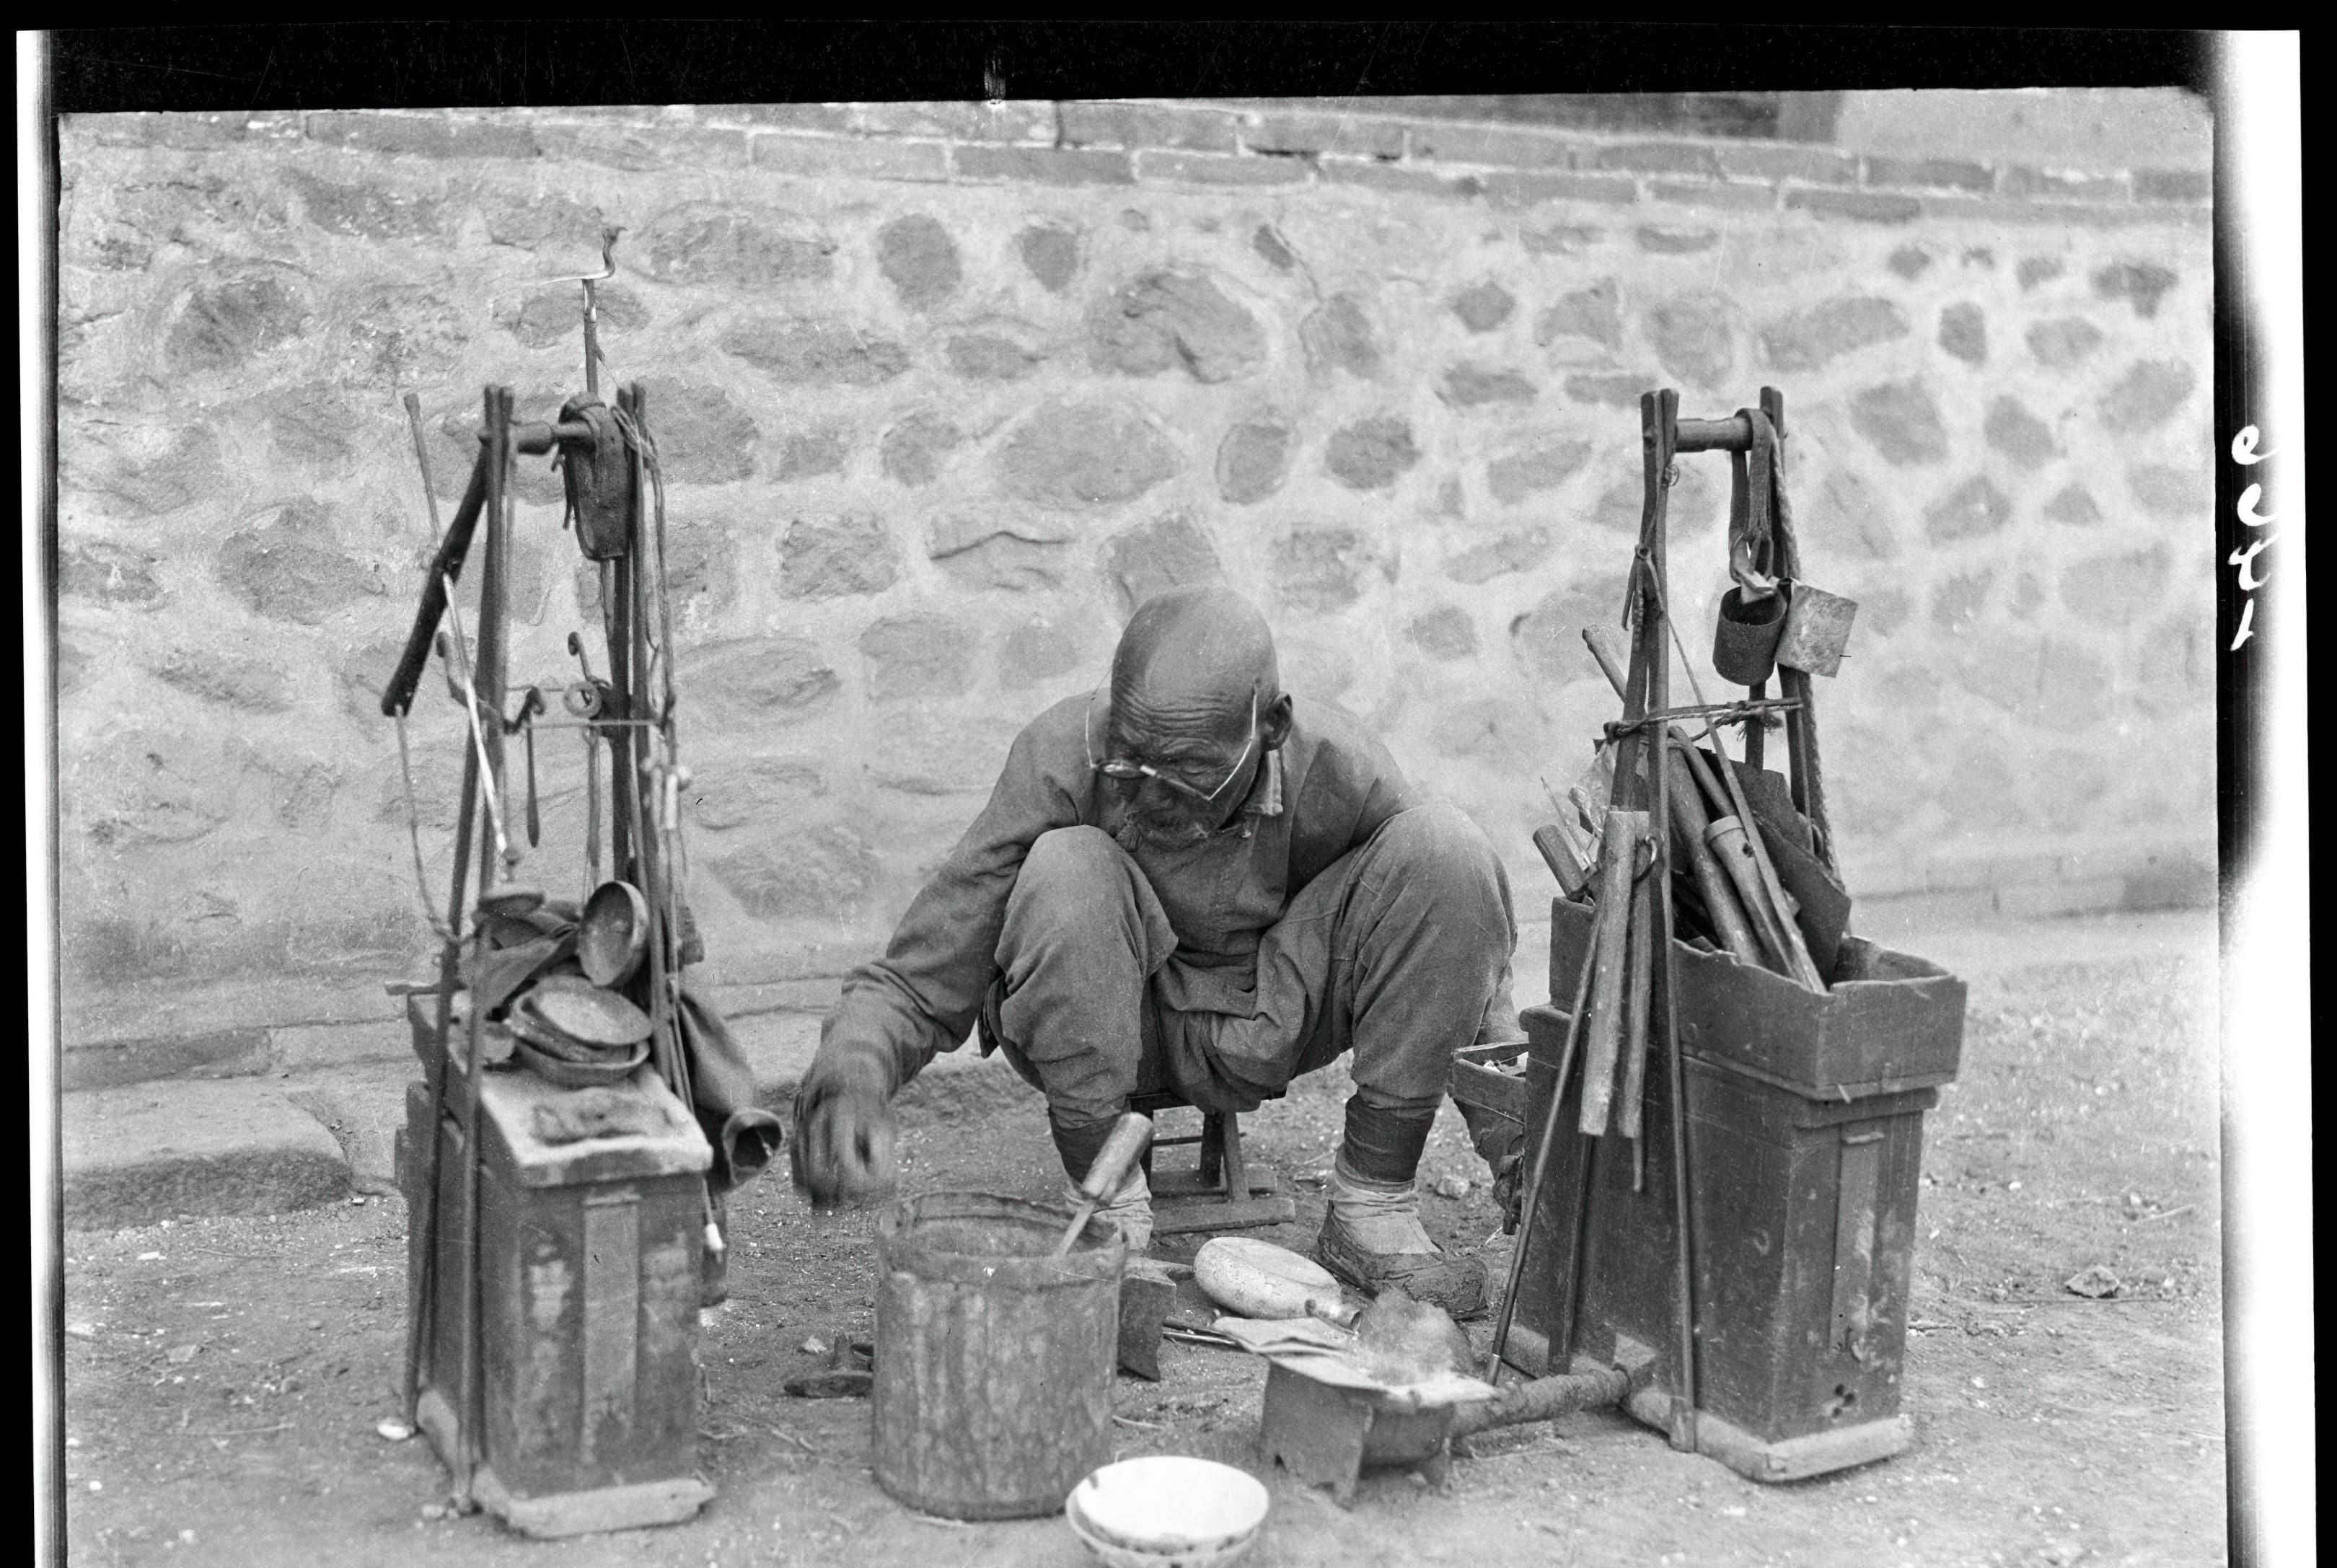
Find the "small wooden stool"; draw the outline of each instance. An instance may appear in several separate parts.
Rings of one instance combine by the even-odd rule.
[[[1288,1222],[1296,1218],[1296,1205],[1270,1172],[1253,1172],[1244,1161],[1238,1117],[1231,1113],[1203,1112],[1199,1133],[1154,1138],[1143,1159],[1153,1198],[1153,1230],[1158,1234],[1252,1229]],[[1162,1146],[1198,1144],[1198,1165],[1193,1171],[1154,1174],[1151,1153]],[[1156,1119],[1162,1110],[1189,1107],[1189,1102],[1172,1092],[1163,1091],[1132,1096],[1130,1108]]]

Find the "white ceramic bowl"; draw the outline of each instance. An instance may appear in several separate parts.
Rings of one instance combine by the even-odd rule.
[[[1065,1513],[1070,1526],[1100,1559],[1116,1568],[1220,1568],[1239,1559],[1254,1544],[1265,1521],[1270,1502],[1265,1486],[1243,1470],[1211,1461],[1182,1455],[1153,1455],[1121,1461],[1099,1469],[1081,1481],[1066,1499]]]

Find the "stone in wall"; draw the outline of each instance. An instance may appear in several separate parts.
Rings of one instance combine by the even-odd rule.
[[[2060,580],[2061,602],[2078,617],[2097,624],[2114,627],[2131,624],[2138,611],[2160,601],[2172,568],[2165,546],[2155,544],[2146,549],[2093,555],[2073,563],[2064,569]]]
[[[1035,224],[1022,230],[1017,238],[1017,251],[1028,271],[1051,293],[1061,293],[1079,268],[1079,240],[1072,231],[1051,224]]]
[[[1118,589],[1123,612],[1130,612],[1149,598],[1168,588],[1222,579],[1225,573],[1217,554],[1204,528],[1184,512],[1173,512],[1117,534],[1105,548],[1104,572]]]
[[[876,241],[879,268],[904,305],[916,312],[929,311],[954,292],[962,277],[958,248],[944,225],[929,215],[913,214],[889,221],[877,231]]]
[[[457,304],[438,289],[406,284],[382,284],[344,294],[334,305],[331,337],[336,378],[348,386],[396,389],[409,386],[442,384],[449,379],[469,350],[476,335],[470,307]],[[576,338],[581,363],[581,322]]]
[[[1910,243],[1895,250],[1887,260],[1886,264],[1892,271],[1902,279],[1912,281],[1931,267],[1934,259],[1927,249]]]
[[[806,757],[765,755],[699,765],[687,795],[693,826],[720,834],[742,827],[782,829],[807,808],[807,803],[826,794],[826,784],[816,761]]]
[[[2144,463],[2132,466],[2127,472],[2127,487],[2147,513],[2166,518],[2204,517],[2213,509],[2213,495],[2205,475],[2195,471],[2180,469],[2163,464]]]
[[[108,431],[104,440],[75,444],[61,480],[62,493],[80,498],[103,498],[105,512],[137,518],[168,513],[218,493],[224,478],[219,439],[210,424],[191,422],[172,427],[131,426]]]
[[[868,771],[878,785],[916,797],[987,795],[993,786],[1019,726],[987,715],[956,714],[936,707],[878,730],[869,747]]]
[[[1639,249],[1651,255],[1682,255],[1697,254],[1713,250],[1720,243],[1720,232],[1712,228],[1643,225],[1636,230],[1634,239]]]
[[[1415,446],[1410,424],[1399,416],[1374,416],[1353,421],[1334,432],[1325,448],[1325,467],[1332,476],[1352,490],[1364,491],[1386,487],[1418,463],[1421,455]]]
[[[271,389],[251,402],[250,410],[259,419],[277,452],[284,458],[321,466],[342,464],[357,451],[351,437],[352,413],[341,396],[345,388],[332,381],[309,381]]]
[[[785,213],[767,212],[722,202],[691,202],[659,212],[624,249],[627,259],[639,258],[648,275],[662,282],[711,289],[757,290],[792,283],[822,281],[832,276],[836,242],[826,236],[797,227]]]
[[[2078,527],[2091,527],[2101,522],[2101,514],[2088,491],[2081,485],[2073,483],[2058,493],[2044,507],[2043,514],[2049,519]]]
[[[782,481],[816,477],[842,472],[847,461],[846,438],[841,431],[829,429],[788,432],[780,438],[778,464],[775,477]]]
[[[749,476],[755,470],[755,447],[759,433],[755,420],[724,389],[661,377],[643,377],[643,415],[669,484],[726,484]]]
[[[802,636],[780,635],[734,639],[707,644],[687,652],[678,664],[678,683],[710,709],[717,719],[744,730],[758,724],[799,722],[827,708],[841,687],[840,679],[816,643]]]
[[[1043,616],[1035,616],[1016,626],[1001,643],[997,662],[1000,684],[1009,688],[1027,688],[1071,672],[1078,666],[1080,655],[1080,641],[1073,632]]]
[[[588,251],[597,250],[605,220],[600,208],[552,191],[512,191],[489,185],[479,191],[479,205],[490,243],[532,250],[551,243]],[[624,247],[621,266],[629,261],[640,244],[637,240]],[[574,270],[584,270],[582,261]]]
[[[1519,668],[1531,679],[1561,686],[1597,672],[1580,636],[1583,627],[1615,623],[1622,607],[1624,585],[1621,576],[1595,575],[1547,593],[1530,612],[1514,618],[1511,627],[1511,653]]]
[[[1288,424],[1277,416],[1258,416],[1234,426],[1219,446],[1216,465],[1216,477],[1220,495],[1227,501],[1238,505],[1253,504],[1272,495],[1280,488],[1286,475],[1296,435]]]
[[[1272,568],[1277,603],[1287,608],[1307,613],[1328,613],[1354,603],[1364,594],[1367,574],[1382,563],[1371,536],[1353,527],[1334,526],[1298,529],[1278,540],[1273,549]]]
[[[211,833],[234,814],[240,783],[217,740],[155,726],[110,730],[85,756],[64,763],[60,802],[63,825],[103,850],[191,842]]]
[[[1296,255],[1271,224],[1260,224],[1252,231],[1251,243],[1252,250],[1278,271],[1288,273],[1296,264]]]
[[[1144,416],[1123,405],[1102,401],[1051,404],[1029,415],[995,450],[994,466],[999,483],[1008,494],[1039,505],[1066,510],[1110,506],[1134,499],[1177,473],[1179,462],[1168,443]]]
[[[2195,374],[2187,363],[2172,360],[2143,360],[2136,362],[2104,394],[2098,407],[2103,424],[2119,434],[2133,434],[2153,429],[2165,423],[2185,402],[2196,383]]]
[[[1012,381],[1024,379],[1036,373],[1048,358],[1036,329],[1021,323],[953,336],[945,345],[944,357],[954,373],[968,379],[984,381]]]
[[[782,384],[864,387],[882,384],[902,375],[910,367],[907,353],[899,343],[836,320],[792,318],[758,318],[738,323],[722,336],[721,349],[748,363]]]
[[[1554,546],[1548,528],[1537,526],[1510,532],[1467,546],[1448,556],[1444,567],[1445,575],[1452,581],[1472,585],[1481,584],[1496,577],[1530,570],[1550,558]]]
[[[1071,568],[1067,544],[1077,536],[1077,530],[1061,520],[1019,514],[1008,520],[980,514],[955,514],[935,520],[929,530],[927,554],[953,579],[969,587],[1002,589],[1017,592],[1041,591],[1061,586]]]
[[[1609,408],[1637,409],[1642,392],[1657,388],[1658,378],[1651,373],[1617,373],[1599,375],[1579,375],[1568,377],[1564,384],[1566,395],[1574,401]]]
[[[1931,618],[1934,625],[1952,633],[1967,631],[1978,622],[1987,603],[1995,575],[1993,569],[1984,567],[1951,575],[1938,583],[1931,597]]]
[[[1726,301],[1713,296],[1696,296],[1666,301],[1647,310],[1642,324],[1648,341],[1663,367],[1684,382],[1696,387],[1720,388],[1727,383],[1736,363],[1731,309]]]
[[[160,650],[148,667],[156,677],[179,691],[245,711],[262,713],[284,712],[295,705],[293,681],[280,660],[240,654],[223,648],[176,643]]]
[[[1589,441],[1544,435],[1519,449],[1494,459],[1487,465],[1487,489],[1493,498],[1504,505],[1512,505],[1539,492],[1553,489],[1586,465],[1592,448]]]
[[[872,512],[854,512],[838,515],[797,517],[789,524],[780,544],[780,590],[790,598],[824,599],[881,593],[899,578],[898,555],[881,518]]]
[[[2058,447],[2050,428],[2024,407],[2018,397],[2004,394],[1991,401],[1984,421],[1983,435],[1988,445],[2022,468],[2033,468],[2057,455]]]
[[[919,413],[908,416],[885,433],[879,443],[880,465],[888,475],[902,485],[914,487],[932,483],[953,453],[963,443],[964,436],[953,423],[939,414]]]
[[[582,302],[581,289],[572,284],[530,291],[515,309],[505,304],[497,313],[500,323],[524,345],[540,350],[558,344],[573,345],[581,361],[582,348]],[[595,333],[602,341],[640,330],[650,321],[650,310],[636,292],[615,281],[599,284],[595,292]]]
[[[310,317],[300,288],[290,276],[273,270],[251,270],[198,284],[189,293],[164,338],[163,359],[174,371],[194,374],[236,370],[258,355],[295,341],[302,335]]]
[[[2130,303],[2137,316],[2145,319],[2155,318],[2161,298],[2177,283],[2176,275],[2169,270],[2151,263],[2123,261],[2097,270],[2091,277],[2091,284],[2096,296],[2106,300],[2123,299]]]
[[[1873,386],[1857,392],[1851,403],[1853,425],[1888,462],[1902,466],[1936,463],[1948,454],[1947,434],[1935,404],[1921,383],[1911,380]]]
[[[1438,389],[1439,398],[1456,408],[1471,408],[1491,404],[1522,405],[1533,401],[1538,392],[1534,383],[1514,371],[1463,362],[1450,368]]]
[[[1450,302],[1450,308],[1470,333],[1480,334],[1493,330],[1509,318],[1517,307],[1515,298],[1497,281],[1485,279],[1456,293]]]
[[[285,171],[284,178],[298,201],[306,221],[327,233],[372,240],[423,240],[442,237],[448,226],[447,206],[443,197],[376,181],[349,183],[323,179],[297,167]]]
[[[2016,276],[2019,288],[2026,292],[2063,275],[2066,267],[2060,258],[2050,256],[2032,256],[2024,258],[2017,264]]]
[[[914,612],[878,620],[863,632],[857,642],[865,663],[869,696],[875,701],[947,698],[963,694],[972,687],[977,639],[970,627],[953,616],[930,612]]]
[[[797,917],[826,919],[857,911],[875,885],[882,867],[875,849],[849,828],[833,822],[740,844],[705,858],[702,863],[751,916],[764,919]]]
[[[336,540],[329,514],[318,503],[301,497],[275,509],[269,522],[246,525],[230,535],[220,546],[213,566],[220,584],[255,612],[271,620],[312,626],[366,598],[385,595],[387,589],[377,571],[353,558]]]
[[[1806,310],[1793,313],[1762,328],[1760,336],[1765,356],[1772,368],[1795,373],[1815,370],[1862,349],[1907,336],[1910,328],[1903,313],[1892,302],[1868,295],[1838,296]]]
[[[1474,658],[1479,649],[1473,623],[1466,612],[1455,606],[1445,606],[1411,618],[1403,630],[1407,642],[1433,658],[1444,662],[1457,662]]]
[[[2011,518],[2011,503],[1986,476],[1974,476],[1938,500],[1925,511],[1926,536],[1934,544],[1951,544],[1993,534],[2002,530]]]
[[[1546,348],[1568,338],[1578,339],[1611,353],[1621,347],[1622,328],[1618,291],[1614,279],[1606,279],[1594,285],[1568,292],[1537,318],[1534,330],[1535,343]]]
[[[1219,383],[1251,372],[1265,361],[1265,334],[1250,313],[1227,298],[1210,279],[1198,272],[1159,270],[1145,272],[1094,308],[1088,328],[1095,362],[1102,369],[1147,377],[1179,366],[1202,384]]]
[[[1945,351],[1964,362],[1977,366],[1984,363],[1987,358],[1987,333],[1985,314],[1978,305],[1967,301],[1949,305],[1941,314],[1937,340]]]
[[[1302,320],[1299,332],[1303,354],[1311,370],[1321,376],[1339,369],[1367,379],[1378,374],[1383,357],[1370,320],[1354,297],[1344,293],[1334,296]]]
[[[2101,342],[2103,335],[2099,328],[2083,318],[2072,317],[2054,319],[2032,325],[2026,336],[2030,353],[2041,364],[2053,368],[2068,368],[2083,361]]]

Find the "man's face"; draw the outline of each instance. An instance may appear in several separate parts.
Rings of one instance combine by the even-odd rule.
[[[1129,803],[1130,827],[1139,838],[1163,848],[1186,848],[1203,841],[1230,820],[1249,791],[1260,757],[1255,700],[1231,710],[1201,711],[1147,706],[1139,694],[1127,693],[1114,703],[1108,732],[1110,759],[1145,764],[1188,788],[1182,791],[1163,779],[1148,774],[1129,780],[1107,777],[1104,783]]]

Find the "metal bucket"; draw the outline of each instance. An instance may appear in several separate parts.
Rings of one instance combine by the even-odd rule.
[[[1765,681],[1775,671],[1776,648],[1786,624],[1788,600],[1784,591],[1748,603],[1741,589],[1732,588],[1722,597],[1716,632],[1712,663],[1721,678],[1739,685],[1751,686]]]
[[[1126,1246],[1114,1228],[1092,1220],[1064,1258],[1049,1257],[1070,1217],[1067,1210],[1023,1200],[977,1193],[934,1193],[907,1200],[880,1217],[876,1239],[879,1264],[872,1406],[874,1473],[888,1494],[915,1509],[947,1517],[986,1521],[1055,1513],[1083,1476],[1111,1458],[1111,1385],[1117,1356],[1120,1286]]]

